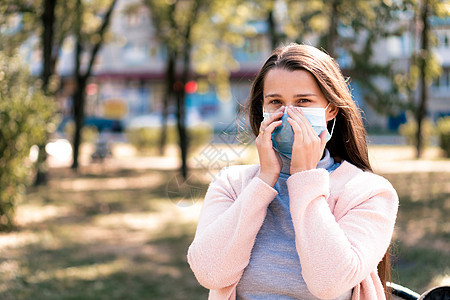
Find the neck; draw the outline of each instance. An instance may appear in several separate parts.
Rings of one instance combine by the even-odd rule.
[[[334,163],[334,159],[330,156],[329,150],[325,148],[322,158],[319,162],[316,168],[322,168],[327,169],[331,167]],[[282,162],[282,168],[281,173],[287,174],[290,175],[290,169],[291,159],[288,157],[280,153],[280,155]]]
[[[288,157],[280,153],[280,155],[282,162],[282,168],[281,173],[288,174],[290,174],[290,169],[291,159]]]

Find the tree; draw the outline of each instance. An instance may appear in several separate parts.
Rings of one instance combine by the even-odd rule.
[[[176,2],[168,3],[164,3],[156,1],[144,1],[145,5],[149,8],[151,20],[155,29],[155,33],[160,43],[166,47],[165,89],[162,101],[163,106],[162,113],[162,117],[161,130],[159,142],[159,151],[160,155],[163,155],[167,139],[167,130],[168,108],[174,97],[174,89],[176,81],[176,68],[179,49],[176,40],[178,37],[179,33],[177,33],[178,27],[175,14],[176,12]],[[132,13],[137,9],[139,9],[140,4],[136,4],[128,6],[128,13]]]
[[[50,96],[54,96],[57,86],[52,78],[57,77],[56,71],[56,67],[58,60],[60,50],[64,42],[71,32],[74,19],[74,14],[67,14],[67,11],[73,11],[75,6],[74,1],[42,0],[43,4],[36,3],[36,14],[39,22],[38,27],[41,32],[42,62],[41,78],[42,82],[41,87],[44,93]]]
[[[185,85],[192,76],[199,78],[202,82],[215,87],[220,99],[226,101],[230,99],[229,80],[230,71],[238,69],[238,65],[232,54],[232,46],[243,45],[244,41],[244,36],[254,34],[254,29],[246,24],[251,12],[252,1],[224,0],[220,1],[216,0],[166,1],[154,1],[148,0],[144,2],[149,9],[152,22],[159,41],[165,47],[166,59],[165,95],[162,100],[163,104],[162,119],[162,127],[160,143],[160,153],[163,153],[166,135],[166,121],[168,113],[167,107],[172,100],[176,103],[177,111],[177,125],[182,164],[181,172],[186,179],[187,175],[188,133],[186,129],[185,110]]]
[[[31,166],[28,160],[31,146],[41,143],[47,134],[47,129],[51,124],[55,110],[54,102],[48,100],[36,85],[36,81],[30,76],[18,55],[7,56],[0,52],[0,169],[0,231],[9,230],[14,227],[13,218],[16,204],[24,192]]]
[[[445,18],[450,16],[450,1],[426,0],[410,0],[406,2],[408,10],[413,12],[413,16],[410,20],[410,28],[413,38],[413,49],[409,61],[409,65],[407,70],[395,73],[395,84],[407,100],[408,104],[407,111],[410,112],[415,124],[415,137],[414,141],[416,149],[416,157],[419,158],[423,155],[424,141],[424,120],[427,115],[429,96],[429,87],[432,81],[441,75],[441,66],[439,60],[433,52],[433,48],[436,44],[436,37],[431,29],[430,20],[433,18]]]
[[[72,23],[72,15],[65,12],[73,10],[73,1],[67,1],[48,0],[34,1],[17,0],[17,1],[6,0],[0,7],[5,13],[7,23],[9,18],[16,18],[20,19],[20,25],[16,27],[21,29],[7,36],[5,41],[6,51],[13,51],[22,44],[34,36],[40,36],[40,45],[42,49],[42,65],[40,77],[40,87],[43,93],[48,97],[48,101],[53,101],[57,87],[57,76],[55,68],[57,63],[59,52],[64,41],[67,36]],[[36,174],[34,184],[37,185],[45,184],[47,180],[47,171],[45,146],[48,140],[47,136],[39,146],[39,155],[35,164]]]
[[[352,80],[358,82],[364,92],[364,100],[379,113],[386,115],[391,115],[400,110],[407,110],[412,111],[417,125],[416,141],[417,157],[421,157],[423,146],[422,123],[427,114],[428,90],[432,80],[440,74],[440,66],[432,52],[433,34],[430,29],[429,19],[433,16],[449,16],[448,9],[444,9],[449,1],[427,0],[418,1],[412,0],[406,0],[399,2],[375,0],[366,1],[346,0],[334,0],[321,3],[316,1],[318,9],[328,15],[327,20],[321,19],[329,26],[320,26],[321,22],[317,22],[316,18],[324,18],[323,14],[308,13],[314,18],[309,18],[310,27],[322,28],[322,34],[319,45],[323,47],[334,57],[338,57],[337,48],[343,49],[349,53],[352,61],[351,65],[347,72],[352,76]],[[392,61],[377,63],[372,61],[374,45],[378,40],[392,36],[399,36],[406,32],[409,28],[402,23],[401,16],[405,16],[407,11],[415,13],[414,28],[420,28],[420,34],[415,32],[420,43],[420,49],[412,54],[411,64],[409,74],[402,78],[393,66]],[[353,31],[353,38],[343,38],[339,32],[340,25]],[[378,87],[374,79],[384,78],[389,84],[382,88]],[[417,87],[417,80],[419,84],[419,101],[414,101],[413,92]],[[401,90],[409,92],[407,98],[402,95]]]
[[[422,154],[423,143],[422,132],[422,122],[426,115],[426,110],[429,96],[428,90],[428,86],[426,78],[427,61],[429,56],[430,48],[429,42],[430,36],[430,22],[429,24],[430,13],[432,12],[431,1],[433,0],[423,0],[421,4],[420,11],[420,19],[422,27],[420,53],[419,64],[420,76],[420,94],[419,103],[416,112],[417,129],[416,138],[416,154],[417,158],[420,158]]]
[[[42,53],[43,57],[42,78],[42,88],[44,92],[47,92],[49,84],[50,78],[54,73],[56,63],[57,55],[53,46],[54,36],[55,12],[57,0],[44,0],[44,8],[43,12],[41,16],[41,21],[43,25],[42,36]]]
[[[433,34],[430,27],[430,17],[434,15],[442,15],[446,13],[441,7],[441,1],[435,0],[422,0],[418,5],[420,19],[418,21],[421,27],[420,46],[419,53],[417,60],[419,71],[419,92],[420,90],[419,102],[416,108],[415,117],[417,125],[416,142],[416,157],[419,158],[422,156],[423,148],[423,121],[426,117],[429,97],[429,86],[434,78],[438,77],[441,71],[440,66],[436,63],[436,59],[432,53],[432,44]],[[447,10],[447,16],[450,15]]]
[[[23,3],[20,1],[6,0],[1,2],[0,3],[0,26],[1,40],[0,49],[7,57],[11,57],[15,55],[18,47],[20,47],[33,33],[35,25],[34,8]]]
[[[373,0],[367,1],[345,0],[335,0],[331,1],[311,1],[316,3],[317,9],[325,13],[316,13],[310,9],[305,15],[314,17],[309,19],[307,27],[323,29],[319,45],[323,47],[331,54],[337,57],[336,49],[340,48],[350,54],[352,64],[347,72],[352,76],[352,80],[358,82],[365,93],[364,100],[379,113],[386,115],[391,115],[401,110],[411,111],[417,124],[416,143],[416,154],[418,158],[423,154],[423,142],[422,123],[427,114],[428,98],[428,89],[433,79],[440,75],[440,65],[432,50],[434,38],[429,22],[431,17],[446,17],[450,15],[448,7],[450,1],[428,0],[405,0],[401,2]],[[409,30],[409,26],[400,19],[408,13],[414,12],[413,24],[413,32],[417,37],[419,49],[412,53],[410,65],[406,75],[394,68],[392,60],[381,64],[372,61],[374,45],[378,40],[392,36],[399,36]],[[339,26],[350,28],[357,39],[350,39],[339,36]],[[389,84],[383,88],[378,87],[374,79],[384,78]],[[418,101],[414,100],[414,90],[419,89]],[[329,15],[324,19],[324,14]]]
[[[192,31],[200,11],[208,7],[209,0],[175,1],[153,1],[149,0],[144,2],[149,9],[153,23],[157,33],[158,38],[165,47],[167,55],[166,66],[166,93],[163,101],[164,105],[163,112],[163,130],[161,136],[160,149],[163,149],[166,129],[167,109],[170,99],[175,98],[176,104],[177,126],[182,163],[181,172],[184,178],[187,178],[188,169],[187,168],[188,136],[186,128],[185,97],[185,86],[188,81],[190,75],[192,42]],[[180,74],[176,71],[181,68]],[[177,64],[181,64],[179,69]]]
[[[60,48],[66,36],[66,33],[63,26],[59,26],[60,31],[59,32],[60,37],[57,43],[55,36],[55,28],[57,24],[57,16],[56,14],[57,0],[44,0],[44,7],[39,19],[41,23],[42,29],[41,41],[42,53],[41,89],[45,95],[54,97],[55,89],[50,87],[50,79],[56,74],[55,69]],[[46,161],[47,157],[45,149],[48,139],[47,135],[42,142],[38,145],[39,153],[35,166],[36,170],[34,185],[45,185],[47,182],[47,168]],[[61,20],[63,16],[59,16],[59,20]]]
[[[85,90],[88,78],[91,76],[93,66],[97,55],[104,42],[105,36],[110,20],[113,11],[117,0],[110,1],[100,25],[98,28],[93,29],[91,24],[84,22],[84,17],[89,14],[96,12],[95,5],[99,3],[92,3],[94,2],[85,3],[81,0],[77,0],[75,10],[76,16],[74,26],[74,35],[76,40],[75,53],[75,61],[74,78],[76,82],[76,87],[73,96],[73,113],[75,124],[75,131],[73,139],[73,158],[72,169],[77,169],[79,165],[78,159],[79,157],[79,149],[81,142],[81,131],[83,126],[85,103]],[[82,70],[82,56],[86,49],[89,48],[88,64],[85,66],[85,70]],[[94,7],[85,7],[92,4]]]
[[[345,67],[347,73],[352,75],[352,80],[357,81],[372,94],[382,95],[383,91],[374,84],[372,79],[378,77],[385,77],[391,80],[391,67],[390,63],[380,64],[372,61],[374,45],[379,39],[402,34],[407,28],[398,25],[398,11],[402,9],[402,4],[379,0],[358,1],[354,0],[334,0],[330,1],[318,0],[287,0],[278,2],[278,12],[274,12],[274,5],[267,5],[268,1],[259,1],[261,7],[268,9],[268,27],[273,46],[278,44],[280,40],[289,41],[294,41],[298,43],[312,43],[328,52],[333,57],[337,59],[345,52],[351,59],[351,65]],[[377,110],[385,110],[386,106],[368,98],[367,102]],[[273,14],[282,15],[277,24]],[[393,88],[389,93],[395,92]]]

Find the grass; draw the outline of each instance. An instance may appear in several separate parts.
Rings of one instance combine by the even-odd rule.
[[[211,178],[201,170],[193,171],[189,185],[184,185],[174,172],[148,169],[139,170],[111,169],[105,167],[98,170],[93,168],[85,170],[77,176],[65,169],[53,169],[50,174],[51,180],[48,186],[29,189],[25,199],[18,205],[17,218],[18,230],[0,235],[0,299],[160,299],[207,299],[207,290],[200,286],[190,270],[186,260],[187,249],[193,238],[203,197]],[[431,287],[448,282],[450,274],[450,231],[448,217],[450,213],[450,172],[390,173],[385,175],[392,183],[400,195],[400,206],[393,244],[393,281],[421,293]]]
[[[186,261],[187,248],[193,238],[200,202],[182,208],[167,197],[167,183],[174,174],[170,172],[144,171],[102,176],[89,174],[74,178],[64,173],[53,174],[49,188],[42,187],[30,190],[25,201],[18,206],[17,217],[19,228],[16,232],[0,234],[1,257],[0,262],[0,299],[206,299],[207,291],[198,285]],[[139,186],[140,181],[147,182],[142,187],[125,188],[129,185]],[[122,188],[118,186],[121,181],[125,181]]]
[[[450,176],[450,172],[422,173],[393,174],[385,175],[395,187],[400,197],[400,204],[393,245],[393,281],[406,286],[421,293],[432,287],[443,284],[450,284]]]

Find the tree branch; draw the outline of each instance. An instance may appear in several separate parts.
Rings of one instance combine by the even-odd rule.
[[[88,66],[88,67],[84,75],[85,79],[86,79],[90,76],[92,69],[96,56],[102,45],[104,40],[104,36],[107,28],[109,24],[111,17],[113,11],[117,0],[113,0],[109,8],[104,17],[103,22],[98,32],[98,34],[100,37],[98,41],[94,46],[91,52],[90,60]]]
[[[5,3],[5,4],[7,7],[5,11],[3,12],[6,14],[28,13],[36,13],[36,9],[32,6],[22,2],[18,1],[12,1],[9,3]]]

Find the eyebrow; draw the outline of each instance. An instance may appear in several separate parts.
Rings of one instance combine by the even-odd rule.
[[[306,97],[317,96],[316,94],[312,93],[306,93],[304,94],[298,94],[294,95],[294,98],[299,98]],[[269,94],[264,97],[265,98],[272,98],[277,97],[275,98],[279,98],[283,97],[279,94]]]

